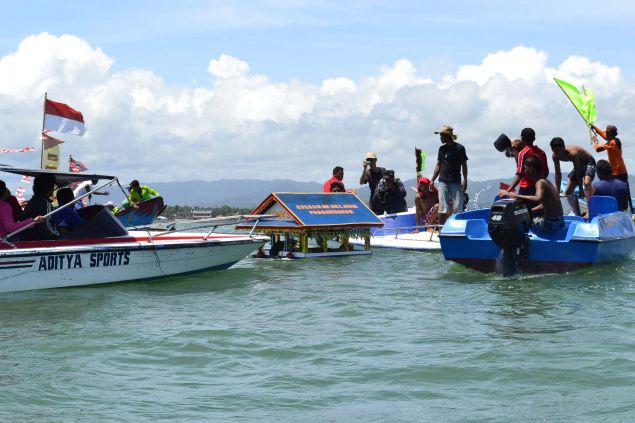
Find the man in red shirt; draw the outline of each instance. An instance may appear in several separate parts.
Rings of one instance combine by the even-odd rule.
[[[521,132],[521,140],[525,145],[518,155],[517,162],[517,168],[515,177],[508,191],[513,191],[519,185],[518,193],[521,195],[527,195],[532,196],[536,194],[536,190],[535,185],[538,180],[546,178],[549,174],[547,157],[545,152],[541,149],[533,144],[535,140],[535,131],[531,128],[524,128]],[[525,174],[524,169],[525,159],[535,155],[539,157],[542,163],[542,169],[541,173],[537,179],[533,179]]]
[[[346,192],[344,185],[342,181],[344,176],[344,169],[340,166],[336,166],[333,170],[332,174],[333,176],[326,181],[323,185],[323,192]]]

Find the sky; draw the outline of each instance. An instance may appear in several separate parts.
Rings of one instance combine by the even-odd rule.
[[[155,182],[230,179],[286,179],[321,182],[329,178],[334,165],[345,167],[345,185],[356,187],[366,152],[376,152],[380,166],[394,169],[401,180],[415,177],[414,147],[423,148],[428,154],[426,174],[431,174],[440,140],[433,132],[445,124],[453,126],[469,156],[469,180],[512,179],[515,163],[493,149],[493,142],[502,132],[515,139],[523,127],[534,127],[538,145],[547,151],[549,141],[556,136],[590,149],[588,129],[552,80],[555,76],[596,92],[599,125],[616,124],[622,138],[627,167],[634,173],[635,54],[633,50],[635,6],[626,1],[578,2],[573,6],[551,1],[338,1],[167,1],[53,2],[37,1],[5,3],[0,23],[0,127],[4,140],[0,148],[39,147],[43,95],[82,111],[88,130],[83,137],[61,134],[63,155],[82,160],[92,171]],[[37,168],[40,153],[3,154],[0,163]]]

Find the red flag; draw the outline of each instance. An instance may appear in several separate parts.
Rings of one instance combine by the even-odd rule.
[[[85,164],[79,161],[75,160],[71,157],[70,157],[68,162],[69,166],[69,171],[75,173],[79,173],[88,170],[88,169]]]
[[[44,115],[44,128],[53,131],[64,133],[68,133],[80,136],[83,135],[86,129],[82,113],[65,104],[45,99]]]

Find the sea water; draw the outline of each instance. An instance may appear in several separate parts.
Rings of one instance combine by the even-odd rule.
[[[231,270],[158,280],[79,288],[0,294],[0,422],[72,422],[213,421],[460,422],[635,422],[635,261],[606,265],[563,275],[506,278],[486,276],[444,261],[441,254],[376,249],[372,256],[305,260],[245,260]]]

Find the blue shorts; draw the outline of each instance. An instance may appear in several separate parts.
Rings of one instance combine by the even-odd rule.
[[[464,195],[461,189],[461,183],[455,183],[441,182],[440,180],[438,189],[439,193],[439,213],[448,213],[452,212],[454,213],[463,211],[463,205]]]

